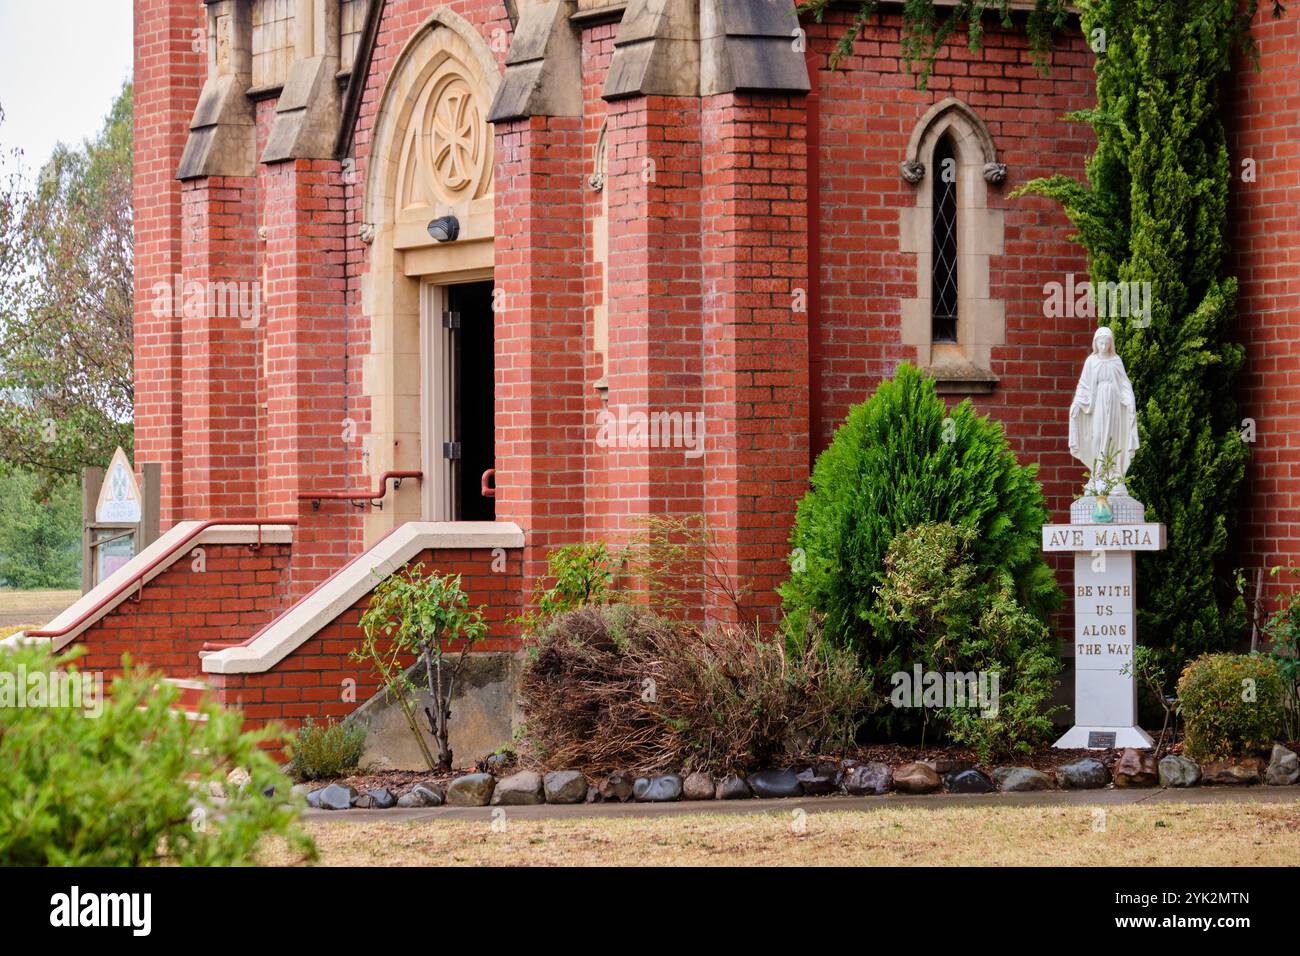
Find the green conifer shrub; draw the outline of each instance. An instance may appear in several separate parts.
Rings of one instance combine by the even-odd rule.
[[[999,424],[978,415],[966,400],[949,412],[931,380],[906,362],[869,400],[853,408],[813,470],[812,487],[799,504],[793,536],[792,575],[781,587],[789,632],[796,641],[810,617],[821,616],[827,640],[855,651],[870,674],[889,676],[900,660],[919,660],[908,647],[899,647],[908,630],[889,624],[881,613],[879,590],[886,577],[885,555],[896,536],[916,526],[943,522],[971,532],[967,560],[979,580],[1006,582],[1009,596],[1042,624],[1061,603],[1060,590],[1041,553],[1041,527],[1048,516],[1034,465],[1019,465]]]

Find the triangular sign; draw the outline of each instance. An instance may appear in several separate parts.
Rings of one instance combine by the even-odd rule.
[[[96,521],[102,523],[140,523],[142,513],[141,494],[130,463],[123,449],[119,446],[114,454],[101,487],[96,509]]]

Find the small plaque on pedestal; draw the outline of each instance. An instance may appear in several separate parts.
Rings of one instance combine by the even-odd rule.
[[[1091,523],[1093,498],[1083,498],[1071,506],[1071,525],[1045,525],[1042,534],[1044,551],[1074,553],[1075,668],[1075,726],[1054,744],[1057,748],[1092,749],[1119,747],[1150,748],[1153,740],[1137,725],[1137,687],[1133,672],[1136,598],[1135,552],[1163,550],[1167,532],[1163,525],[1144,522],[1145,509],[1130,497],[1124,505],[1127,523]]]

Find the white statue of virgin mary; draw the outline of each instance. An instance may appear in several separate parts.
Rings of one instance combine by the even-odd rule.
[[[1070,410],[1069,421],[1069,447],[1071,454],[1089,469],[1092,476],[1084,493],[1097,494],[1107,490],[1101,481],[1110,479],[1109,493],[1126,495],[1123,479],[1139,446],[1134,393],[1122,360],[1116,352],[1113,334],[1109,328],[1100,327],[1094,335],[1092,351],[1084,365]]]

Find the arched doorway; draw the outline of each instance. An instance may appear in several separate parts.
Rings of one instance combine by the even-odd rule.
[[[395,62],[376,115],[365,180],[365,235],[372,247],[362,286],[362,309],[371,320],[371,346],[362,378],[371,409],[367,471],[376,478],[389,470],[422,470],[425,477],[418,495],[404,487],[392,507],[368,517],[367,542],[406,520],[491,520],[491,508],[479,492],[481,473],[491,464],[494,392],[492,288],[494,220],[493,130],[486,117],[500,80],[496,59],[473,25],[446,9],[435,14],[412,36]],[[430,223],[442,220],[437,239],[430,234]]]

